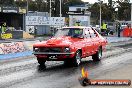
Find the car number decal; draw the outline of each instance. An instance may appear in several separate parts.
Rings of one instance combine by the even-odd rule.
[[[57,59],[56,56],[49,56],[49,59]]]

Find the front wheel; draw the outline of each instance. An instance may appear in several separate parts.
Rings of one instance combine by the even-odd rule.
[[[37,60],[40,66],[45,66],[45,63],[47,61],[42,59],[44,58],[37,58]]]
[[[100,61],[102,57],[102,47],[100,47],[96,53],[97,54],[92,55],[92,59],[95,61]]]
[[[79,51],[77,51],[73,60],[73,64],[76,68],[77,67],[80,65],[81,61],[81,52]]]

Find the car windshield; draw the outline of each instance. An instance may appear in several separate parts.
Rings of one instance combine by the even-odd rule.
[[[59,29],[56,33],[54,37],[68,36],[75,37],[81,37],[83,33],[83,29],[77,28],[62,28],[64,29]]]

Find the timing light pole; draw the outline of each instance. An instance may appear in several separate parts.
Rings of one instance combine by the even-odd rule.
[[[50,17],[51,17],[51,0],[50,1],[50,12],[49,10],[50,15],[49,13]]]
[[[131,29],[132,27],[132,0],[131,1],[130,5],[131,3]]]
[[[62,15],[61,10],[62,10],[61,3],[62,5],[61,0],[60,1],[60,19]]]
[[[28,12],[29,3],[28,0],[27,1],[27,14]]]
[[[101,0],[100,2],[100,30],[101,28]]]
[[[100,6],[100,33],[101,31],[101,0],[99,0]]]
[[[61,22],[62,12],[61,14],[62,8],[62,4],[61,0],[60,1],[60,28],[61,26]]]
[[[130,6],[131,4],[130,10],[131,8],[131,19],[130,24],[131,22],[131,29],[132,27],[132,0],[129,0]]]

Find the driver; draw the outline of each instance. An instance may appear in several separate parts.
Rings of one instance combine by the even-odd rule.
[[[83,33],[83,30],[79,29],[81,30],[74,30],[74,37],[81,37]]]

